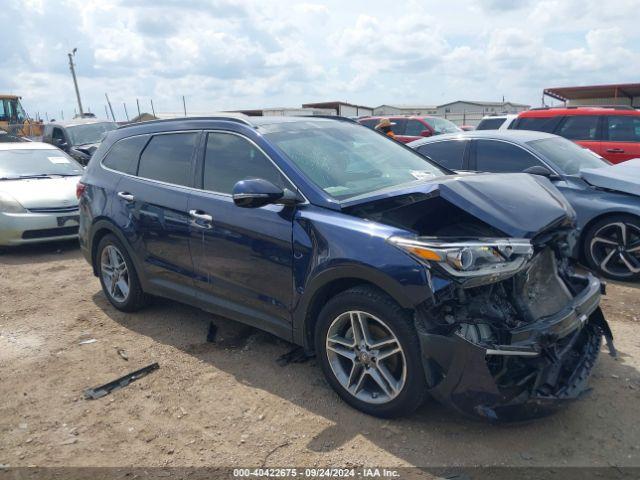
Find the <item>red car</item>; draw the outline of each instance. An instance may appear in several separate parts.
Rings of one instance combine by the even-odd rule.
[[[403,143],[407,143],[421,138],[440,134],[460,132],[462,130],[450,121],[440,117],[422,116],[377,116],[375,117],[366,117],[358,120],[359,123],[373,129],[379,122],[383,118],[388,118],[393,123],[392,130],[395,136],[395,139]]]
[[[640,158],[640,112],[632,107],[618,106],[610,107],[571,107],[534,109],[520,113],[510,128],[515,129],[542,131],[559,135],[569,139],[588,149],[592,150],[612,163],[619,163],[635,158]]]

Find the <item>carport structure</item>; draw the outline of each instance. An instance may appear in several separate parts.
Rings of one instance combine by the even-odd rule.
[[[625,105],[640,108],[640,83],[631,83],[627,84],[620,84],[585,86],[579,86],[552,88],[548,88],[543,91],[543,98],[547,96],[557,100],[563,101],[567,106],[586,105]]]

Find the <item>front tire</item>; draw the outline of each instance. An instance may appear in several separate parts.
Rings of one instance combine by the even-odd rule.
[[[630,215],[621,214],[604,217],[589,228],[584,237],[584,250],[586,262],[588,266],[606,278],[619,281],[632,281],[640,279],[640,218]]]
[[[315,344],[316,354],[327,381],[343,400],[355,408],[370,415],[387,418],[410,414],[423,403],[426,393],[426,383],[422,366],[420,346],[410,313],[404,310],[392,299],[381,291],[371,287],[362,286],[352,288],[333,297],[320,312],[315,331]]]
[[[133,263],[124,246],[114,235],[109,234],[100,239],[95,260],[98,274],[104,294],[112,305],[119,310],[126,312],[132,312],[141,309],[145,304],[146,300]]]

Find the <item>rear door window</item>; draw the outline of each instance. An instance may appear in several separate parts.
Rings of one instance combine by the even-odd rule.
[[[270,160],[252,143],[243,137],[233,134],[216,132],[208,134],[203,175],[203,189],[218,193],[231,194],[234,186],[239,181],[252,178],[258,178],[267,180],[279,187],[285,187],[285,181],[282,175]]]
[[[509,128],[513,129],[538,131],[552,133],[561,119],[558,115],[554,117],[525,117],[516,119]]]
[[[172,133],[153,136],[144,150],[140,158],[138,170],[138,176],[177,185],[191,186],[191,168],[193,155],[199,133]]]
[[[531,154],[519,146],[504,142],[491,140],[476,140],[476,170],[486,172],[509,173],[522,172],[528,168],[542,164],[539,160]]]
[[[606,116],[606,130],[607,140],[613,142],[640,142],[640,116]]]
[[[428,129],[424,124],[417,120],[408,119],[407,122],[405,131],[404,135],[411,136],[420,136],[421,132]]]
[[[599,117],[594,115],[581,115],[579,116],[567,116],[558,129],[557,134],[566,138],[573,140],[598,140],[598,125]]]
[[[126,174],[135,175],[138,167],[138,162],[142,151],[149,137],[144,135],[142,136],[136,136],[123,139],[115,143],[111,148],[102,163],[106,167]]]
[[[451,170],[459,170],[463,169],[463,163],[465,150],[468,143],[468,140],[452,140],[450,141],[445,141],[429,143],[423,145],[417,148],[418,152],[427,156],[439,164]]]

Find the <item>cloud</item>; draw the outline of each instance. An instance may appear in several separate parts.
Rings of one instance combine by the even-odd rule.
[[[66,53],[78,46],[76,61],[83,102],[101,114],[104,110],[104,93],[108,92],[119,112],[126,101],[131,114],[137,97],[147,106],[152,97],[157,110],[180,111],[182,94],[193,110],[208,111],[223,109],[294,106],[310,101],[340,99],[362,104],[401,103],[442,103],[464,97],[487,100],[503,98],[534,104],[538,102],[542,89],[549,86],[634,81],[640,76],[640,35],[636,23],[640,0],[610,0],[605,7],[600,0],[548,0],[513,2],[502,0],[463,0],[447,2],[409,0],[395,4],[374,0],[279,1],[270,0],[5,0],[0,16],[4,30],[3,63],[0,90],[21,94],[28,111],[71,112],[75,102]]]

